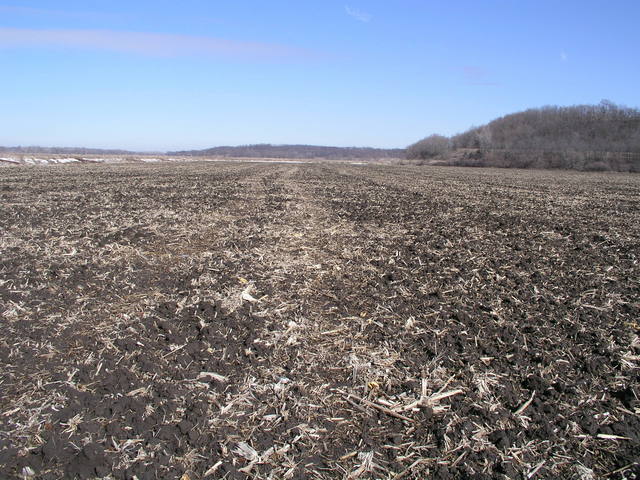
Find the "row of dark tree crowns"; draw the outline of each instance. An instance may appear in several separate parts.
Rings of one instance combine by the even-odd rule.
[[[253,145],[215,147],[203,150],[196,150],[169,152],[165,155],[174,156],[206,156],[229,157],[265,158],[326,159],[366,159],[403,158],[405,154],[405,149],[384,149],[365,147],[339,147],[304,145],[284,145],[257,144]],[[0,153],[37,154],[95,155],[133,155],[156,152],[136,152],[121,150],[98,149],[66,147],[27,147],[20,146],[16,147],[0,147]]]
[[[405,157],[405,149],[383,149],[367,147],[340,147],[305,145],[288,145],[254,144],[255,145],[232,146],[223,146],[200,150],[168,152],[168,155],[187,156],[212,156],[235,157],[262,158],[331,159],[346,159],[401,158]]]
[[[79,147],[52,147],[30,146],[22,146],[6,147],[0,146],[0,153],[36,154],[40,154],[75,155],[134,155],[138,152],[116,149],[102,149]]]
[[[640,110],[617,105],[604,99],[599,105],[580,105],[565,107],[553,106],[531,109],[501,117],[479,127],[473,127],[465,132],[449,137],[438,135],[431,135],[406,148],[406,157],[412,159],[427,159],[437,157],[459,149],[475,149],[483,151],[507,151],[515,154],[529,152],[611,152],[640,153]]]

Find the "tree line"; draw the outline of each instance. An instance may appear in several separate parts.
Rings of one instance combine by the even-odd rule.
[[[0,153],[33,154],[50,154],[57,155],[61,154],[66,155],[115,155],[134,154],[138,152],[116,149],[102,149],[78,147],[51,147],[29,146],[18,146],[10,147],[0,146]]]
[[[383,149],[367,147],[340,147],[305,145],[288,145],[254,144],[239,146],[223,146],[200,150],[168,152],[167,155],[192,156],[210,156],[233,157],[264,158],[317,159],[370,159],[393,158],[405,158],[405,149]]]
[[[483,126],[473,127],[465,132],[449,137],[433,134],[407,147],[407,158],[418,160],[439,158],[445,163],[460,165],[536,168],[571,168],[585,170],[603,170],[640,171],[640,110],[623,106],[605,100],[597,105],[579,105],[566,107],[550,106],[523,111],[498,118]]]

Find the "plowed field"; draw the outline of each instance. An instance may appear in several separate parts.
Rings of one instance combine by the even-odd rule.
[[[193,164],[20,167],[0,169],[0,478],[202,479],[207,478],[310,479],[475,479],[640,478],[640,176],[534,171],[307,164]]]

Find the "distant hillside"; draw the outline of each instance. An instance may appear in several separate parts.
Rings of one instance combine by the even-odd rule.
[[[606,100],[597,105],[583,105],[567,107],[550,106],[507,115],[449,138],[438,135],[432,135],[408,147],[407,158],[420,160],[437,159],[442,163],[459,165],[531,168],[566,168],[584,170],[640,171],[640,110],[616,105]]]
[[[0,146],[0,153],[36,154],[73,155],[73,154],[82,155],[112,155],[135,154],[138,153],[124,150],[110,149],[101,149],[78,147],[51,147],[29,146],[6,147]]]
[[[247,157],[252,158],[286,158],[309,159],[315,158],[330,159],[369,159],[392,158],[402,158],[405,154],[404,149],[382,149],[362,147],[338,147],[303,145],[283,145],[258,144],[242,146],[223,146],[200,150],[168,152],[168,155],[193,156]]]

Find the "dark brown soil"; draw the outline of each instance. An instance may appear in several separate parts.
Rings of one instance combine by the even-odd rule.
[[[146,479],[261,478],[620,479],[640,478],[640,177],[632,175],[347,165],[158,164],[154,165],[89,165],[1,169],[0,183],[0,479]]]

